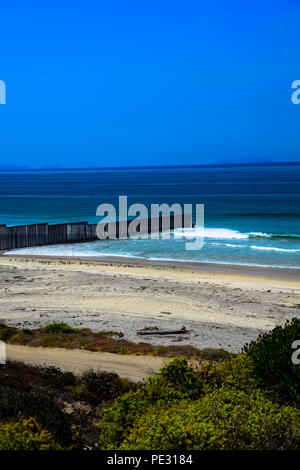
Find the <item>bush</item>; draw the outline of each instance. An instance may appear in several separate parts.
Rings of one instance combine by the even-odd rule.
[[[172,385],[159,378],[149,378],[144,386],[135,392],[130,392],[117,399],[112,407],[104,411],[104,415],[100,424],[100,446],[104,449],[116,449],[130,432],[132,426],[137,417],[146,412],[149,408],[155,404],[171,403],[175,401],[183,398],[181,393],[175,389]]]
[[[104,372],[96,372],[90,371],[82,375],[82,383],[78,390],[79,399],[83,399],[93,406],[97,406],[106,401],[108,402],[113,400],[121,394],[129,391],[132,386],[129,382],[123,379],[120,379],[118,375],[114,373]]]
[[[25,328],[24,327],[21,331],[25,334],[27,335],[31,335],[32,336],[34,334],[32,330]]]
[[[52,433],[56,440],[66,445],[71,443],[72,439],[72,432],[70,418],[64,414],[61,408],[50,393],[46,393],[39,390],[34,390],[14,377],[10,378],[4,374],[0,373],[0,420],[17,419],[21,417],[27,418],[32,417],[38,421],[42,427]]]
[[[254,365],[256,380],[258,386],[268,388],[280,393],[289,399],[300,400],[300,366],[293,363],[291,358],[293,351],[291,346],[294,340],[300,340],[300,319],[295,318],[291,321],[287,321],[284,326],[277,326],[271,331],[260,335],[258,339],[245,346],[244,350],[248,356],[252,359]]]
[[[68,341],[67,341],[65,336],[62,336],[58,334],[59,335],[53,335],[49,336],[41,337],[40,345],[43,347],[67,347],[68,345]]]
[[[125,450],[178,450],[182,449],[209,450],[293,450],[300,449],[300,411],[289,407],[281,407],[267,400],[263,393],[257,390],[250,395],[240,391],[226,387],[210,393],[196,401],[185,401],[177,402],[171,406],[167,405],[153,407],[141,416],[137,416],[131,431],[118,447],[118,442],[112,443],[110,448]]]
[[[63,322],[59,322],[61,323],[52,323],[48,325],[41,329],[41,332],[44,333],[50,333],[55,334],[64,333],[68,334],[70,333],[74,333],[78,332],[78,329],[74,328],[67,324]]]
[[[198,377],[202,384],[203,389],[203,393],[209,393],[218,388],[220,388],[225,385],[237,390],[242,390],[245,392],[252,392],[256,385],[254,371],[254,365],[252,359],[245,354],[239,354],[235,356],[231,355],[230,359],[222,362],[218,365],[216,364],[207,363],[202,366],[197,373]]]
[[[131,392],[117,399],[112,407],[105,410],[100,426],[100,448],[110,450],[176,450],[180,449],[219,450],[259,450],[300,449],[300,410],[287,406],[281,406],[268,399],[267,393],[257,388],[255,365],[251,357],[245,354],[240,354],[218,365],[207,364],[197,372],[190,367],[185,359],[178,358],[163,367],[156,378],[151,378],[135,392]]]
[[[182,392],[191,398],[199,396],[202,390],[202,386],[196,373],[194,369],[190,366],[185,358],[176,358],[165,366],[161,368],[158,376],[164,379],[168,382],[172,384]]]
[[[0,340],[5,341],[9,340],[17,331],[17,329],[13,327],[10,327],[6,325],[2,322],[0,322]]]
[[[130,392],[118,398],[113,406],[105,411],[101,423],[100,442],[100,446],[105,449],[114,449],[118,447],[129,433],[136,419],[154,405],[162,406],[160,405],[171,404],[177,401],[194,397],[199,396],[201,390],[201,386],[194,370],[190,367],[185,359],[178,358],[171,362],[161,369],[158,377],[152,377],[148,378],[145,384],[135,392]]]
[[[50,366],[46,367],[41,367],[39,370],[39,374],[42,379],[46,381],[49,381],[49,384],[53,387],[61,387],[72,386],[76,384],[76,379],[75,375],[71,372],[63,372],[58,368],[53,366]]]
[[[15,424],[6,424],[0,423],[0,450],[62,450],[61,446],[55,442],[51,434],[47,431],[42,429],[42,428],[32,417]]]
[[[202,360],[214,361],[218,362],[226,360],[229,360],[232,355],[232,354],[227,351],[223,349],[207,348],[206,348],[199,350],[199,354]]]

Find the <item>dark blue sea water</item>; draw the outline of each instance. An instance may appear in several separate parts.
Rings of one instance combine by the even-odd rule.
[[[200,251],[185,251],[185,240],[114,240],[72,245],[32,248],[26,249],[21,252],[101,256],[105,255],[132,256],[147,258],[253,265],[300,267],[300,165],[275,166],[252,166],[144,169],[121,170],[41,172],[0,172],[0,223],[10,225],[43,222],[55,223],[70,221],[82,221],[97,222],[96,211],[98,205],[107,202],[118,205],[118,195],[128,195],[128,204],[143,203],[149,207],[151,203],[205,204],[205,245]],[[193,232],[197,236],[197,226]]]

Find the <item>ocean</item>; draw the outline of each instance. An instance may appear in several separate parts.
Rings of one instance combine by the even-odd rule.
[[[58,245],[20,249],[18,253],[71,256],[105,256],[112,255],[147,259],[188,261],[209,263],[300,268],[300,165],[281,165],[162,168],[104,170],[0,172],[0,224],[17,225],[43,222],[54,223],[73,221],[87,221],[93,224],[101,219],[95,215],[98,204],[111,203],[118,207],[118,195],[128,195],[128,204],[142,203],[149,207],[151,203],[205,204],[205,239],[203,249],[196,251],[186,251],[185,240],[172,236],[170,240],[110,240],[68,245]],[[199,236],[200,230],[196,226],[189,235]]]

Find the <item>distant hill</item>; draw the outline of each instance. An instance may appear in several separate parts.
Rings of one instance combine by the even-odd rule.
[[[251,162],[239,161],[234,162],[224,161],[216,163],[176,165],[162,165],[128,166],[102,167],[73,167],[51,166],[37,168],[33,168],[29,166],[5,165],[0,165],[0,171],[30,171],[35,172],[46,171],[83,171],[90,170],[88,171],[111,170],[136,170],[178,168],[195,168],[232,167],[259,166],[271,166],[294,165],[300,165],[300,161],[289,161],[285,162],[275,161],[260,161],[260,159],[253,159]]]
[[[30,170],[31,168],[30,166],[26,166],[12,165],[0,165],[0,170]]]

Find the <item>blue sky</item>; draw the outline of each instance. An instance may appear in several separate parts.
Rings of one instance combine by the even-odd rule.
[[[1,47],[0,78],[7,84],[7,105],[0,105],[0,165],[28,165],[33,167],[62,166],[66,167],[189,164],[247,161],[281,161],[300,160],[300,107],[291,103],[291,83],[300,77],[300,1],[235,1],[117,0],[27,1],[1,0]]]

